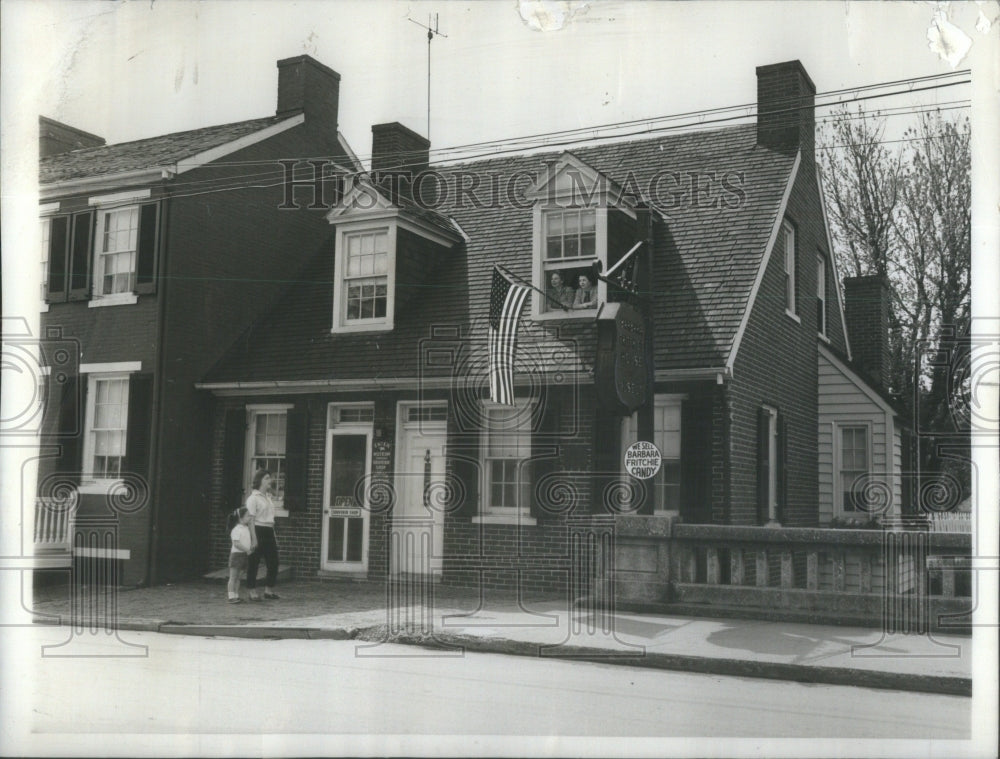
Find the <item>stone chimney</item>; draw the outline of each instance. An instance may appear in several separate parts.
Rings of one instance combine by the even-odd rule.
[[[41,158],[82,148],[102,146],[106,144],[105,139],[84,131],[43,116],[39,116],[39,149]]]
[[[384,185],[392,181],[393,176],[400,176],[397,189],[405,195],[410,196],[410,185],[409,178],[414,178],[429,167],[429,157],[430,141],[398,122],[372,125],[372,144],[371,173],[376,182]],[[421,186],[422,192],[429,188]]]
[[[876,387],[885,391],[890,389],[889,315],[890,311],[890,293],[887,281],[879,275],[844,278],[844,300],[845,318],[853,362]]]
[[[803,161],[814,161],[815,125],[815,86],[799,60],[756,67],[757,85],[757,141],[759,145],[778,151],[793,154],[801,149]]]
[[[279,60],[277,64],[279,72],[277,109],[275,113],[279,116],[290,116],[300,112],[305,114],[306,124],[320,127],[330,134],[336,135],[338,124],[338,110],[340,77],[338,73],[307,55]]]

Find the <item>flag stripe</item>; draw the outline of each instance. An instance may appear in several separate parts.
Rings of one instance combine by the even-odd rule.
[[[489,369],[490,397],[492,401],[507,405],[514,405],[514,387],[513,376],[520,314],[529,292],[528,288],[514,284],[496,268],[494,268],[491,292],[489,339]]]

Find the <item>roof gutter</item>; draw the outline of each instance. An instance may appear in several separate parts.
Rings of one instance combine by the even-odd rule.
[[[92,191],[135,184],[136,185],[149,184],[170,178],[172,174],[167,167],[155,167],[107,175],[84,177],[60,181],[41,185],[40,190],[40,199],[45,200],[69,193],[83,190]]]
[[[371,390],[451,389],[456,378],[450,376],[435,377],[407,377],[348,379],[295,380],[211,382],[196,382],[195,389],[207,390],[219,397],[251,395],[286,394],[301,394],[326,391],[355,392]],[[545,372],[544,378],[549,379],[559,375],[562,383],[571,382],[590,385],[593,381],[593,374],[588,372]],[[519,384],[530,384],[531,378],[525,377]]]

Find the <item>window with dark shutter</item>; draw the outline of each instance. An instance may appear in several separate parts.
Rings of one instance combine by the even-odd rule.
[[[695,395],[684,400],[681,407],[681,465],[680,488],[680,513],[686,523],[711,523],[712,413],[712,398]]]
[[[284,507],[287,511],[304,510],[306,506],[307,471],[308,421],[307,413],[304,408],[297,408],[287,411],[285,456]]]
[[[787,420],[783,414],[778,414],[776,423],[777,439],[777,459],[775,463],[777,471],[776,518],[778,522],[784,524],[786,520],[788,495],[787,486],[787,472],[788,468],[787,453],[788,448],[787,433]]]
[[[566,504],[552,500],[561,492],[566,492],[549,476],[565,468],[561,464],[559,433],[561,403],[555,390],[549,388],[543,400],[542,415],[538,429],[532,437],[532,462],[531,485],[525,489],[528,502],[530,515],[537,519],[547,519],[565,511]]]
[[[90,268],[94,227],[94,211],[83,212],[72,216],[72,234],[71,251],[69,267],[70,276],[69,287],[69,300],[87,300],[90,296]]]
[[[757,516],[759,524],[765,524],[769,519],[770,487],[770,410],[761,407],[758,411],[757,430]]]
[[[57,216],[50,219],[50,230],[48,260],[48,284],[46,300],[50,302],[63,302],[67,300],[68,280],[68,266],[69,216]]]
[[[223,491],[220,505],[225,511],[230,511],[242,505],[245,442],[247,426],[246,408],[240,407],[226,410],[223,449],[223,476],[222,481]]]
[[[140,206],[140,214],[137,247],[135,290],[136,294],[147,294],[155,292],[158,256],[158,242],[160,234],[159,217],[159,203],[149,203]]]
[[[148,496],[151,491],[148,480],[150,471],[149,465],[153,394],[153,375],[148,373],[137,373],[129,376],[127,438],[124,471],[139,478],[145,485],[145,492]]]
[[[84,418],[86,405],[85,401],[87,382],[79,376],[68,376],[63,384],[60,399],[58,428],[61,451],[57,466],[58,480],[80,484],[83,465]]]

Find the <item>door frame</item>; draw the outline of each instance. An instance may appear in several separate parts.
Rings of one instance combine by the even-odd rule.
[[[440,432],[442,439],[443,475],[447,477],[447,423],[448,403],[446,399],[439,400],[401,400],[396,403],[396,423],[394,469],[393,474],[395,491],[398,497],[402,490],[399,479],[405,456],[408,452],[405,446],[406,434],[410,429],[425,429],[429,432]],[[410,422],[405,419],[409,409],[423,407],[444,407],[446,420]],[[432,512],[434,523],[432,537],[432,545],[439,553],[443,547],[445,514]],[[443,573],[443,555],[436,556],[431,555],[431,576],[440,577]],[[390,566],[390,572],[396,571],[394,567]]]
[[[338,572],[364,574],[368,572],[370,524],[370,502],[373,426],[373,422],[350,422],[331,425],[330,418],[332,409],[344,407],[371,407],[370,403],[340,403],[332,402],[327,405],[327,421],[325,439],[323,494],[321,521],[320,570],[326,572]],[[362,513],[363,522],[362,539],[362,558],[360,562],[327,562],[330,535],[328,510],[331,491],[333,437],[348,435],[364,435],[366,440],[365,453],[365,471],[366,483]]]

